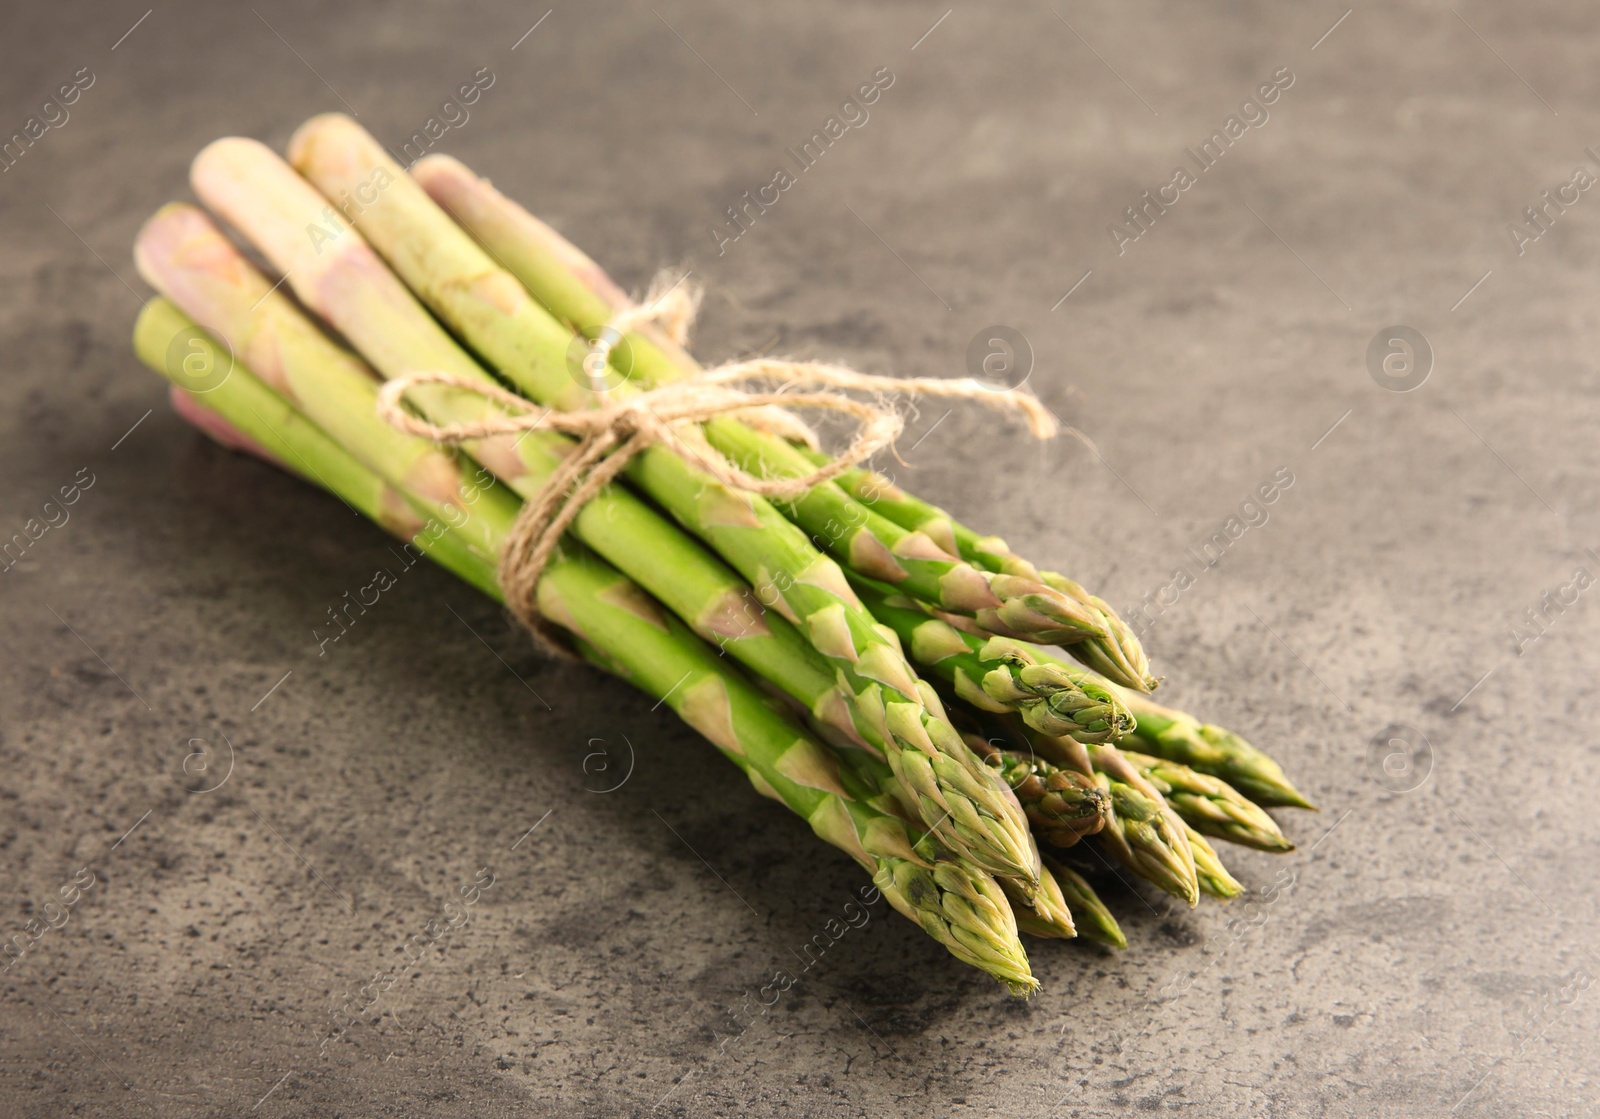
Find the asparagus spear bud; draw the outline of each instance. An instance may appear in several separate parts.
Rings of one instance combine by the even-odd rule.
[[[896,794],[887,788],[894,782],[879,763],[858,751],[842,756],[840,773],[852,804],[853,818],[876,812],[858,831],[863,848],[877,862],[873,881],[897,910],[913,921],[960,960],[987,972],[1006,983],[1012,994],[1025,996],[1038,989],[1018,940],[1017,914],[1032,911],[1031,902],[1014,911],[1007,898],[1023,887],[1014,880],[998,879],[975,867],[903,816]]]
[[[750,581],[758,597],[800,627],[833,667],[843,688],[867,722],[926,823],[943,842],[990,872],[1035,880],[1039,856],[1011,791],[962,744],[930,689],[916,679],[897,644],[877,624],[849,588],[838,565],[816,549],[800,530],[764,499],[725,487],[659,443],[645,450],[627,466],[627,476]],[[467,236],[354,121],[330,114],[305,123],[291,142],[291,160],[327,197],[340,198],[381,176],[388,182],[378,202],[351,215],[356,227],[431,308],[524,393],[538,403],[568,411],[588,407],[590,389],[569,374],[566,362],[572,335]],[[624,399],[636,391],[626,383],[611,390],[612,399]]]
[[[1315,810],[1315,806],[1290,783],[1277,763],[1233,732],[1211,724],[1203,724],[1193,715],[1157,704],[1146,695],[1112,684],[1109,690],[1123,701],[1136,724],[1128,734],[1128,744],[1142,751],[1222,779],[1262,807],[1301,807]],[[1047,648],[1030,647],[1032,655],[1042,663],[1066,666],[1070,663]]]
[[[1191,872],[1175,849],[1175,830],[1156,804],[1132,787],[1099,772],[1097,778],[1111,800],[1111,824],[1101,833],[1102,841],[1123,864],[1136,874],[1193,906],[1198,900],[1198,885],[1190,876]]]
[[[829,481],[782,505],[786,513],[841,563],[854,572],[892,585],[904,593],[931,602],[944,612],[968,619],[986,633],[1067,645],[1105,636],[1097,618],[1083,605],[1040,580],[1013,573],[986,572],[942,550],[923,534],[906,530],[871,510]],[[783,440],[727,417],[705,424],[710,443],[750,473],[767,478],[796,477],[810,472],[815,466],[805,454]]]
[[[1081,643],[1083,647],[1073,652],[1076,659],[1100,674],[1135,691],[1150,693],[1160,685],[1160,678],[1153,675],[1146,652],[1131,628],[1104,599],[1092,594],[1075,581],[1057,572],[1040,570],[1038,577],[1040,581],[1078,604],[1105,636]]]
[[[1159,705],[1142,696],[1124,691],[1123,697],[1137,724],[1128,739],[1128,744],[1142,751],[1181,764],[1223,780],[1261,807],[1296,807],[1314,809],[1314,805],[1290,783],[1278,763],[1234,733],[1210,724],[1203,724],[1189,714]]]
[[[1126,938],[1114,917],[1087,881],[1077,872],[1047,855],[1043,859],[1057,883],[1080,936],[1120,949],[1127,948]]]
[[[915,822],[916,810],[890,766],[864,751],[840,751],[841,774],[846,788],[852,797],[883,811]],[[1041,919],[1058,926],[1068,918],[1065,912],[1053,904],[1043,883],[1006,876],[996,876],[1006,895],[1023,907],[1037,912]],[[931,859],[945,858],[961,861],[961,857],[939,843],[935,837],[928,835],[919,847]]]
[[[1099,836],[1124,865],[1159,888],[1194,905],[1198,903],[1198,884],[1193,852],[1183,825],[1156,790],[1112,747],[1098,746],[1089,748],[1098,781],[1111,797],[1111,821]]]
[[[1198,884],[1201,891],[1223,900],[1228,900],[1241,894],[1245,888],[1227,870],[1215,849],[1203,835],[1186,823],[1185,827],[1194,857]]]
[[[890,704],[888,715],[892,737],[898,742],[929,743],[936,749],[902,748],[889,751],[889,763],[913,810],[939,839],[991,874],[1018,879],[1030,890],[1039,873],[1039,854],[1028,831],[1017,832],[1017,821],[1027,822],[1013,793],[986,766],[976,775],[965,761],[953,756],[961,737],[941,718],[921,717],[911,704]],[[1007,800],[1002,802],[994,796],[995,789],[1004,790]],[[990,806],[1004,804],[1004,817]],[[926,698],[930,705],[937,702],[930,690]]]
[[[1014,995],[1027,996],[1039,987],[1029,969],[1024,951],[1016,938],[1016,921],[1009,902],[992,877],[975,872],[958,861],[941,859],[928,863],[920,858],[881,858],[873,881],[897,910],[913,920],[957,958],[1002,980]]]
[[[1086,835],[1098,833],[1110,817],[1110,799],[1092,776],[1059,767],[1040,757],[999,748],[980,736],[966,735],[969,745],[1001,773],[1002,777],[1017,795],[1037,835],[1058,847],[1071,847]]]
[[[1062,887],[1049,867],[1044,865],[1041,872],[1039,887],[1031,897],[1024,896],[1013,883],[1003,879],[1000,883],[1011,904],[1019,931],[1044,938],[1067,939],[1078,936],[1070,907]]]
[[[1043,663],[1032,646],[1004,637],[983,638],[961,631],[942,619],[931,618],[915,603],[883,585],[859,577],[852,581],[864,603],[881,622],[895,631],[915,662],[952,684],[957,697],[973,706],[994,713],[1016,711],[1029,726],[1046,735],[1071,738],[1086,744],[1112,741],[1131,730],[1134,723],[1126,708],[1103,680],[1061,662]]]
[[[1125,749],[1121,752],[1138,771],[1158,789],[1181,818],[1196,831],[1264,851],[1283,852],[1294,849],[1294,844],[1285,837],[1274,820],[1266,812],[1221,780],[1178,763]]]
[[[1061,573],[1040,570],[1009,548],[999,537],[979,535],[944,511],[913,496],[876,472],[858,468],[839,476],[838,485],[890,521],[933,538],[943,548],[983,570],[1040,582],[1071,600],[1102,631],[1100,635],[1066,647],[1073,657],[1118,684],[1142,692],[1152,691],[1160,682],[1151,673],[1148,658],[1133,631],[1107,603]]]
[[[881,516],[832,483],[824,483],[786,505],[786,509],[839,562],[1001,635],[1060,644],[1106,639],[1098,610],[1073,594],[1056,589],[1033,573],[980,569],[925,535]],[[587,337],[595,337],[629,301],[590,258],[449,156],[432,155],[419,161],[410,171],[419,184],[555,316]],[[704,425],[711,444],[749,472],[766,477],[795,477],[814,468],[808,457],[783,439],[728,417]],[[697,374],[694,358],[652,330],[629,335],[626,375],[647,388]]]
[[[575,634],[581,646],[648,693],[658,697],[744,769],[757,790],[780,801],[804,818],[821,838],[847,852],[870,871],[896,908],[926,929],[959,958],[991,973],[1020,995],[1036,989],[1009,907],[995,880],[956,861],[926,839],[916,845],[905,822],[853,799],[842,788],[832,754],[809,738],[732,667],[618,573],[583,552],[566,550],[547,568],[538,590],[543,611]],[[318,481],[361,512],[405,538],[421,520],[418,513],[401,504],[402,516],[391,506],[397,493],[245,368],[235,366],[222,386],[188,401],[193,410],[217,413],[207,428],[262,446],[274,460]],[[181,374],[166,360],[173,338],[184,337],[212,363],[226,360],[225,353],[167,300],[155,299],[142,312],[135,333],[136,350],[149,367],[172,378]],[[442,524],[439,533],[416,538],[428,552],[497,598],[493,562],[461,544]],[[497,550],[510,526],[490,526]]]
[[[543,613],[602,650],[635,686],[663,700],[747,770],[758,789],[775,796],[805,817],[820,836],[851,853],[874,873],[874,882],[898,910],[918,923],[956,957],[997,977],[1018,995],[1037,989],[1004,895],[992,877],[955,858],[926,836],[914,844],[906,822],[849,797],[835,757],[771,707],[754,687],[619,574],[594,558],[576,554],[548,571],[538,590]]]

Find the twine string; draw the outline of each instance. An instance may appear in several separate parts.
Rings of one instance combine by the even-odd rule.
[[[1021,417],[1034,438],[1047,439],[1059,429],[1055,418],[1031,393],[997,389],[973,379],[895,378],[864,373],[836,364],[762,357],[728,363],[646,391],[608,389],[603,380],[613,352],[630,332],[655,327],[681,347],[699,306],[699,291],[680,282],[669,287],[659,278],[644,302],[621,311],[595,336],[583,366],[599,406],[584,411],[562,412],[539,406],[489,380],[436,371],[413,372],[386,382],[378,393],[378,415],[400,431],[450,445],[544,430],[575,437],[576,446],[536,495],[522,506],[502,551],[497,576],[507,607],[544,643],[560,648],[537,608],[537,586],[561,539],[583,507],[645,450],[658,444],[673,451],[726,487],[774,499],[793,498],[848,471],[895,442],[905,426],[901,414],[883,399],[892,394],[966,400]],[[757,477],[726,458],[705,439],[701,423],[732,414],[763,430],[816,446],[811,429],[787,409],[819,410],[849,417],[857,424],[849,444],[828,462],[798,476]],[[403,401],[411,389],[433,383],[474,393],[499,406],[498,412],[473,422],[434,424],[407,410]],[[759,392],[739,386],[758,381],[777,385]],[[871,402],[847,395],[847,391],[875,394]]]

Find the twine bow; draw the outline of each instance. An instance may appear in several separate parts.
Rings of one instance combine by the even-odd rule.
[[[1057,433],[1057,420],[1033,395],[1017,390],[997,390],[975,379],[897,378],[866,374],[835,364],[763,358],[728,363],[646,391],[603,384],[611,353],[629,332],[656,327],[679,347],[685,343],[700,297],[681,282],[666,288],[659,276],[644,303],[620,311],[597,335],[583,364],[598,405],[586,411],[562,412],[539,406],[489,381],[435,371],[410,373],[384,383],[378,395],[378,415],[400,431],[449,444],[540,430],[575,436],[577,444],[534,498],[525,503],[511,529],[501,555],[497,577],[508,608],[537,636],[554,645],[537,607],[536,587],[562,536],[584,506],[638,455],[657,443],[667,447],[724,486],[769,498],[793,498],[846,472],[893,443],[905,426],[901,414],[880,399],[890,393],[975,401],[999,411],[1020,413],[1034,438],[1045,439]],[[785,408],[818,409],[854,418],[857,428],[848,446],[827,463],[799,476],[756,477],[724,457],[706,439],[699,424],[729,414],[784,437],[817,445],[810,429]],[[407,410],[402,402],[409,389],[426,384],[444,385],[477,394],[503,407],[505,413],[475,422],[435,426]],[[752,392],[734,386],[761,380],[777,383],[776,390]],[[861,401],[839,390],[877,393],[880,401]]]

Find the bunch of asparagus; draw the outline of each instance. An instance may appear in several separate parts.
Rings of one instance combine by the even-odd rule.
[[[773,797],[865,867],[891,904],[956,955],[1024,995],[1037,987],[1018,933],[1126,945],[1122,931],[1083,873],[1120,869],[1194,905],[1202,892],[1226,899],[1241,892],[1209,839],[1278,852],[1292,848],[1264,807],[1310,806],[1271,760],[1234,734],[1148,700],[1156,681],[1136,637],[1104,601],[862,468],[778,502],[722,485],[671,448],[657,444],[639,455],[576,516],[536,588],[540,616],[570,636],[571,649],[666,703]],[[177,202],[160,209],[141,230],[134,255],[141,274],[158,290],[134,328],[137,355],[170,381],[177,411],[224,445],[253,452],[324,488],[488,595],[501,598],[497,568],[522,503],[537,498],[575,444],[551,430],[490,435],[447,447],[398,430],[377,413],[381,382],[425,370],[512,390],[547,409],[578,411],[697,374],[695,360],[665,333],[644,326],[610,349],[613,374],[600,386],[572,363],[631,302],[591,259],[452,158],[435,154],[404,170],[354,121],[334,114],[309,120],[291,140],[287,162],[254,140],[219,139],[195,158],[190,181],[206,210]],[[754,476],[800,478],[828,459],[785,414],[755,409],[698,424],[708,444]],[[503,404],[454,384],[417,384],[404,399],[435,425],[471,425],[506,415]],[[224,233],[224,224],[265,259],[280,278],[265,276]]]

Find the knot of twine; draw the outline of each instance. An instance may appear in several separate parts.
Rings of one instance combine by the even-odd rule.
[[[657,328],[678,347],[686,342],[700,299],[698,290],[657,277],[643,303],[621,310],[597,333],[583,364],[598,406],[585,411],[563,412],[540,406],[490,381],[430,370],[407,374],[384,383],[378,395],[377,410],[382,419],[403,432],[451,445],[498,436],[548,430],[576,437],[576,446],[534,497],[524,503],[503,547],[496,576],[508,609],[551,649],[565,649],[537,607],[537,586],[563,535],[584,506],[639,454],[657,443],[669,448],[725,486],[769,498],[793,498],[848,471],[894,442],[905,426],[901,414],[880,399],[890,393],[975,401],[998,411],[1020,414],[1033,437],[1046,440],[1057,432],[1058,422],[1034,395],[1018,390],[998,390],[975,379],[897,378],[868,374],[835,364],[767,358],[731,362],[646,391],[608,389],[603,380],[611,354],[629,332]],[[805,474],[768,478],[753,476],[711,447],[699,424],[730,413],[760,429],[817,447],[810,428],[784,408],[818,409],[854,418],[857,428],[848,446],[828,462]],[[430,383],[472,392],[502,407],[504,412],[476,422],[434,425],[407,410],[402,402],[409,389]],[[777,389],[751,392],[733,386],[758,379],[777,383]],[[839,389],[878,394],[878,402],[859,401]]]

